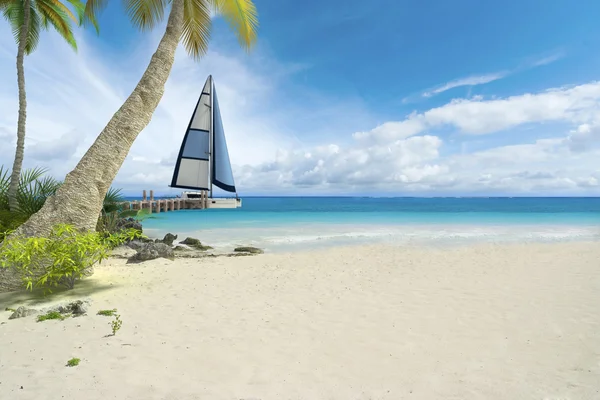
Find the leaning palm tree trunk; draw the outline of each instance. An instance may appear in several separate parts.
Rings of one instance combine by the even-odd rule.
[[[14,233],[29,236],[42,236],[48,234],[52,226],[58,223],[69,223],[80,229],[94,230],[100,213],[105,195],[117,174],[138,134],[147,126],[164,93],[164,88],[174,62],[175,53],[183,30],[184,0],[173,0],[166,30],[144,74],[134,90],[122,106],[115,114],[77,165],[66,177],[64,182],[55,195],[48,198],[41,210],[35,214]]]
[[[16,65],[17,69],[19,105],[17,129],[17,142],[10,183],[8,194],[9,202],[9,209],[14,212],[18,207],[18,189],[24,155],[24,148],[26,121],[26,109],[27,107],[26,98],[24,68],[24,58],[26,50],[31,15],[30,0],[24,0],[23,7],[23,22],[20,28]]]

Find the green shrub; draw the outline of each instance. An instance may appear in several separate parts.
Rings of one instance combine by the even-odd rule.
[[[73,358],[69,360],[68,359],[66,366],[71,367],[78,366],[81,360],[78,358]]]
[[[112,336],[115,336],[117,331],[121,328],[122,324],[122,320],[120,319],[120,315],[116,314],[118,315],[115,315],[115,319],[112,321],[111,322]]]
[[[63,320],[67,318],[60,313],[61,312],[55,311],[51,311],[45,314],[37,316],[37,321],[40,322],[48,320]]]
[[[97,312],[97,315],[108,316],[113,316],[116,314],[117,310],[118,309],[113,309],[111,310],[101,310]]]
[[[37,237],[25,238],[18,236],[14,236],[7,239],[0,245],[0,267],[14,267],[21,274],[23,282],[27,289],[32,290],[33,286],[46,288],[62,286],[72,289],[76,281],[85,276],[93,265],[108,257],[110,249],[139,236],[139,232],[130,230],[113,235],[106,235],[94,232],[81,232],[69,225],[62,224],[54,226],[48,237]]]

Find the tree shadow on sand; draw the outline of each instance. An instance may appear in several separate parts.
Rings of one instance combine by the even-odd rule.
[[[102,282],[92,278],[79,280],[74,289],[68,289],[60,287],[52,288],[52,293],[48,293],[44,295],[44,288],[37,288],[32,291],[23,290],[10,292],[0,293],[0,310],[7,308],[15,308],[19,306],[33,307],[41,305],[45,306],[49,304],[88,297],[94,294],[117,288],[118,284]]]

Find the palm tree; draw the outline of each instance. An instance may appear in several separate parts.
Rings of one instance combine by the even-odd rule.
[[[17,132],[17,142],[9,189],[9,201],[10,209],[14,211],[18,205],[17,199],[20,175],[24,156],[24,148],[26,121],[26,98],[24,68],[24,56],[32,53],[38,45],[40,29],[47,29],[51,26],[58,32],[73,49],[77,50],[76,42],[72,31],[71,20],[76,23],[83,22],[85,7],[81,0],[67,0],[79,15],[79,21],[67,6],[59,0],[0,0],[0,10],[11,25],[18,48],[17,53],[17,70],[19,101]],[[95,26],[95,19],[91,21]]]
[[[95,229],[97,218],[101,210],[104,197],[138,135],[148,124],[163,95],[165,84],[170,74],[178,44],[182,41],[187,51],[194,59],[198,59],[206,52],[209,40],[211,24],[211,9],[223,15],[236,34],[242,47],[249,49],[255,41],[258,23],[256,9],[252,0],[125,0],[125,5],[133,23],[142,30],[151,29],[163,20],[165,11],[169,2],[171,7],[165,32],[147,68],[134,90],[108,123],[77,165],[66,177],[64,183],[53,197],[48,198],[42,209],[21,226],[16,233],[31,236],[47,235],[54,224],[61,223],[71,224],[80,229],[91,230]],[[90,19],[106,5],[108,0],[87,0],[85,15]]]

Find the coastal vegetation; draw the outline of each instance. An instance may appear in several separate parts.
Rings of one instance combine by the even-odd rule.
[[[142,77],[128,98],[113,116],[77,165],[66,177],[63,185],[45,203],[42,208],[17,229],[16,233],[28,236],[41,236],[49,234],[52,227],[58,224],[68,224],[82,230],[95,230],[97,223],[96,216],[100,213],[103,199],[138,135],[148,124],[163,95],[166,83],[173,65],[176,50],[181,40],[190,56],[198,60],[206,51],[209,43],[211,24],[211,11],[223,15],[236,35],[242,47],[249,49],[255,43],[258,24],[256,9],[251,0],[184,0],[160,1],[141,0],[125,3],[132,23],[142,30],[152,29],[164,19],[165,10],[170,3],[170,10],[165,32]],[[84,23],[95,21],[95,16],[108,4],[108,0],[90,0],[86,3]]]
[[[112,234],[106,234],[102,232],[78,231],[72,226],[64,224],[54,226],[49,235],[44,237],[34,237],[12,236],[6,238],[2,244],[2,250],[0,254],[0,267],[11,268],[19,274],[25,287],[31,291],[35,287],[45,288],[48,292],[53,287],[63,286],[69,289],[73,289],[76,282],[91,273],[93,265],[100,262],[108,257],[111,249],[126,242],[140,236],[139,230],[131,229]]]
[[[125,243],[137,242],[145,250],[136,256],[139,262],[154,256],[159,246],[166,247],[157,253],[172,258],[172,243],[151,243],[143,236],[140,222],[151,215],[148,210],[131,210],[123,207],[123,198],[119,189],[111,188],[111,184],[138,135],[149,122],[164,92],[165,84],[172,68],[177,47],[181,41],[190,56],[196,60],[206,53],[210,37],[212,12],[224,16],[244,49],[250,49],[255,42],[258,23],[256,9],[251,0],[173,0],[169,2],[145,0],[124,3],[133,24],[142,30],[152,29],[164,19],[166,9],[170,6],[166,28],[158,47],[135,89],[113,116],[74,169],[61,181],[47,175],[44,168],[22,170],[26,127],[26,97],[23,59],[37,47],[41,30],[52,27],[77,51],[77,46],[73,33],[73,23],[80,25],[92,24],[98,33],[97,15],[108,4],[107,0],[90,0],[85,4],[78,0],[0,0],[0,10],[11,25],[17,46],[19,109],[15,155],[12,171],[0,166],[0,290],[11,287],[6,281],[9,275],[17,276],[28,290],[40,287],[47,291],[60,285],[72,290],[77,281],[92,273],[94,265],[109,256],[113,249]],[[192,247],[203,252],[212,248],[196,240]],[[121,322],[117,317],[117,329]]]
[[[99,29],[93,13],[85,13],[85,4],[78,0],[67,0],[67,3],[73,7],[76,15],[61,0],[0,0],[0,10],[10,25],[17,45],[17,52],[16,59],[19,107],[18,111],[17,132],[17,139],[10,183],[8,192],[9,206],[12,211],[16,210],[18,206],[18,200],[19,180],[21,173],[24,155],[24,147],[26,131],[26,110],[27,106],[26,97],[24,63],[25,55],[29,55],[37,48],[41,30],[52,28],[76,51],[77,46],[73,31],[72,22],[81,25],[85,19]]]

